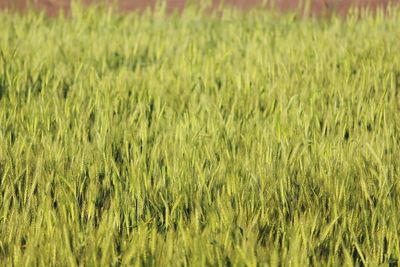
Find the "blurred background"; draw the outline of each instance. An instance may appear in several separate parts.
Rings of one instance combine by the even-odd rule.
[[[391,4],[399,4],[400,0],[266,0],[210,0],[210,6],[217,7],[222,3],[245,10],[252,8],[273,8],[282,11],[290,11],[297,10],[307,14],[323,15],[335,13],[346,14],[351,6],[355,6],[375,10],[378,8],[384,8]],[[44,10],[49,15],[57,15],[61,9],[65,14],[69,12],[71,5],[71,0],[0,0],[0,8],[16,11],[26,10],[29,8],[33,8],[37,10]],[[153,8],[158,0],[83,0],[83,4],[113,3],[117,5],[119,10],[123,12],[128,12],[134,10],[143,10],[147,8]],[[167,6],[167,10],[169,13],[182,10],[188,2],[194,2],[189,0],[166,0]],[[202,0],[202,3],[207,2]]]

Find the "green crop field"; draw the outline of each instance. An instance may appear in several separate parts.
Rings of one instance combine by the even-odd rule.
[[[400,250],[400,11],[394,8],[384,13],[354,12],[346,17],[316,18],[252,10],[248,14],[226,8],[223,15],[206,15],[199,9],[190,7],[181,14],[166,15],[161,7],[154,12],[119,14],[100,8],[83,9],[76,5],[71,16],[48,17],[33,13],[19,14],[0,12],[0,262],[2,266],[350,266],[397,266]]]

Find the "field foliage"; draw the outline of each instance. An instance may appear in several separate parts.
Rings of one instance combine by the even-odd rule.
[[[385,15],[355,12],[346,18],[333,17],[321,19],[253,10],[247,13],[224,9],[223,15],[206,15],[198,8],[188,8],[180,15],[166,15],[161,7],[153,13],[116,14],[106,9],[83,9],[76,5],[71,15],[52,18],[32,13],[22,15],[0,12],[0,262],[5,265],[24,266],[118,266],[134,265],[157,266],[321,266],[394,264],[400,255],[400,26],[400,11],[394,8]]]

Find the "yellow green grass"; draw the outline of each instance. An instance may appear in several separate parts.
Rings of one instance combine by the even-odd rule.
[[[72,16],[51,18],[30,13],[24,15],[0,13],[0,262],[5,265],[24,266],[300,266],[386,265],[395,263],[400,254],[400,52],[400,11],[393,8],[387,15],[366,13],[326,19],[302,18],[293,14],[279,15],[272,12],[252,11],[246,14],[226,9],[223,16],[205,15],[196,8],[189,8],[180,15],[166,15],[161,11],[120,15],[103,9],[82,9],[75,7]]]

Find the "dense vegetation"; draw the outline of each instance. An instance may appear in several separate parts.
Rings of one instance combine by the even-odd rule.
[[[400,12],[349,15],[346,19],[336,17],[320,19],[254,11],[245,14],[226,9],[223,16],[205,15],[191,7],[181,15],[165,15],[161,9],[154,13],[119,15],[106,10],[75,8],[72,16],[51,18],[31,13],[23,15],[0,13],[0,262],[17,266],[135,265],[158,266],[232,265],[237,266],[376,265],[394,263],[400,254],[400,26]]]

